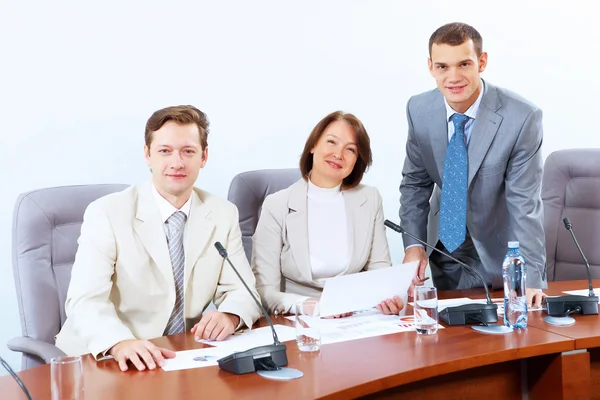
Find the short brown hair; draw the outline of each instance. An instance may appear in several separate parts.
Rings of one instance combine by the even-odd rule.
[[[300,160],[300,169],[303,177],[306,181],[313,166],[313,155],[310,151],[314,148],[324,132],[331,123],[335,121],[345,121],[353,128],[355,135],[355,139],[358,151],[356,162],[352,171],[342,182],[343,189],[350,189],[358,185],[367,169],[372,163],[372,156],[369,136],[361,121],[352,114],[340,111],[336,111],[323,118],[313,129],[307,140],[302,154]]]
[[[195,107],[190,105],[181,105],[163,108],[153,113],[146,123],[145,132],[145,144],[149,149],[153,138],[153,133],[161,128],[167,121],[173,121],[180,125],[184,125],[193,123],[196,124],[199,130],[200,143],[203,151],[207,146],[207,139],[209,131],[208,127],[209,123],[205,113],[204,113]]]
[[[478,57],[483,53],[483,41],[481,36],[477,30],[468,24],[457,22],[444,25],[436,30],[431,36],[429,40],[429,54],[430,58],[433,44],[446,44],[452,46],[458,46],[469,40],[472,40]]]

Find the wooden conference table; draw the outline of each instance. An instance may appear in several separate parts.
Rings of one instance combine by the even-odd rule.
[[[577,323],[570,327],[553,327],[544,323],[542,311],[530,312],[528,329],[505,335],[490,335],[478,333],[467,326],[446,327],[430,337],[419,336],[413,331],[322,346],[319,353],[301,353],[294,342],[287,342],[289,366],[304,371],[304,378],[285,382],[267,380],[255,374],[237,376],[213,367],[167,372],[161,370],[121,372],[113,360],[97,362],[89,355],[84,358],[85,399],[178,399],[182,398],[259,399],[283,398],[290,399],[345,399],[349,398],[386,399],[400,397],[404,399],[430,398],[459,399],[520,399],[524,390],[529,391],[529,399],[577,399],[600,398],[600,391],[591,389],[591,379],[600,382],[600,316],[575,316]],[[20,376],[36,400],[50,399],[50,369],[47,365],[20,372]],[[191,334],[185,333],[153,340],[157,345],[177,350],[200,348],[205,346],[195,342]],[[0,400],[26,399],[10,375],[0,378]],[[563,290],[586,288],[584,281],[550,283],[549,294],[559,294]],[[482,290],[440,293],[440,297],[482,297]],[[274,323],[292,325],[290,321],[279,316],[273,318]],[[500,297],[502,293],[496,292],[493,297]],[[600,280],[595,280],[596,287],[600,286]]]

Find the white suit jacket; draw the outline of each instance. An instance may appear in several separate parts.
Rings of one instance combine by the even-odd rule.
[[[90,204],[85,213],[65,307],[67,319],[56,339],[56,346],[69,355],[92,353],[96,358],[117,343],[127,339],[148,339],[162,336],[175,302],[175,287],[172,267],[164,229],[157,205],[149,183],[131,187],[121,192],[110,194]],[[190,212],[187,224],[187,237],[185,245],[184,300],[184,312],[187,331],[201,318],[203,311],[212,299],[219,311],[238,315],[245,325],[250,327],[260,317],[260,311],[229,265],[225,263],[213,245],[218,240],[227,248],[231,260],[251,289],[255,291],[255,281],[242,246],[237,209],[234,205],[194,187]]]
[[[307,297],[320,297],[324,284],[324,280],[315,280],[312,276],[308,243],[307,198],[308,183],[302,179],[288,188],[268,196],[263,203],[261,216],[253,238],[253,248],[252,265],[256,279],[257,289],[267,310],[274,313],[288,313],[295,302]],[[343,191],[347,214],[351,230],[348,234],[352,256],[347,270],[339,275],[355,273],[366,270],[390,266],[391,262],[385,230],[381,196],[376,188],[364,185],[359,185],[355,188]]]

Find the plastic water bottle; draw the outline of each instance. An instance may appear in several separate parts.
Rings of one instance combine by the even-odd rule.
[[[504,324],[509,327],[516,328],[526,328],[528,321],[528,315],[526,289],[526,275],[525,262],[519,250],[519,242],[511,240],[508,244],[508,251],[504,259],[502,267],[503,271],[504,293]]]

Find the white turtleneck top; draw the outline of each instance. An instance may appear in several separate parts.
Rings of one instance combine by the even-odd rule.
[[[333,188],[320,188],[308,180],[307,203],[308,235],[310,261],[313,279],[317,280],[333,277],[345,271],[348,267],[351,253],[349,247],[348,222],[344,197],[340,185]]]

